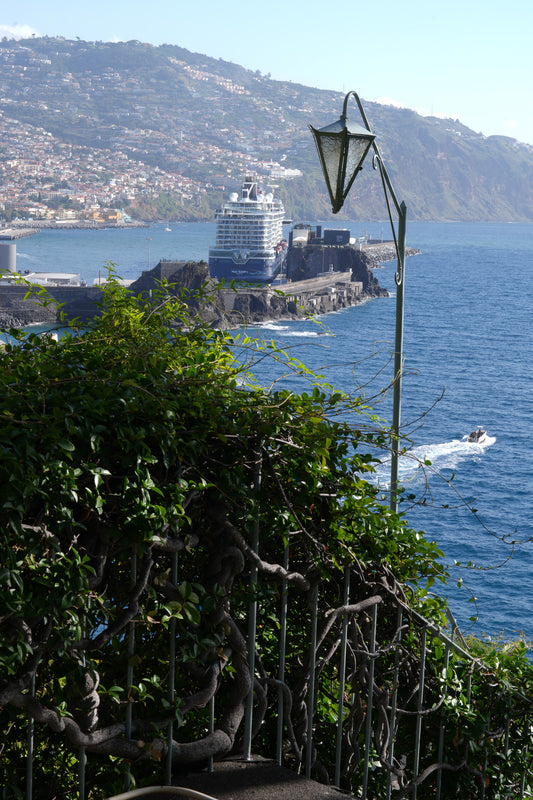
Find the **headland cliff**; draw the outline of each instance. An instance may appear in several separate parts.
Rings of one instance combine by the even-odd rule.
[[[278,285],[261,287],[230,285],[222,287],[210,281],[207,262],[160,261],[152,270],[144,272],[129,288],[133,294],[148,295],[162,280],[171,285],[173,291],[182,295],[194,316],[198,315],[212,327],[227,328],[283,319],[293,319],[336,311],[388,293],[379,283],[373,272],[374,267],[395,257],[394,243],[372,243],[360,248],[312,245],[291,248],[287,270],[287,281]],[[51,302],[43,303],[37,286],[28,298],[28,286],[11,283],[0,286],[0,328],[60,323],[62,319],[86,321],[98,313],[102,298],[102,291],[100,287],[48,286],[46,291]],[[408,255],[420,252],[410,249]],[[201,288],[203,297],[197,296]]]

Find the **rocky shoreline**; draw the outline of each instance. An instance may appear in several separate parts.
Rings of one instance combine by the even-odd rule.
[[[275,286],[253,287],[222,287],[209,279],[207,262],[193,263],[165,262],[145,273],[130,288],[133,293],[148,296],[161,280],[167,281],[189,306],[192,315],[197,316],[212,327],[219,329],[232,329],[239,327],[283,320],[298,319],[339,310],[362,302],[368,295],[363,294],[363,282],[353,280],[352,272],[336,272],[320,277],[302,281],[295,281]],[[202,296],[199,300],[198,291],[202,286]]]
[[[327,249],[329,272],[323,273],[324,252],[319,247],[295,248],[292,267],[295,274],[303,274],[308,277],[275,286],[257,287],[219,287],[210,280],[207,262],[161,262],[151,270],[145,272],[129,287],[133,295],[147,295],[163,280],[173,287],[176,293],[183,294],[193,314],[198,315],[213,328],[228,329],[244,325],[299,318],[328,313],[359,304],[374,297],[388,296],[387,290],[380,286],[372,271],[375,267],[396,257],[393,243],[380,243],[365,246],[361,249],[341,247]],[[35,287],[33,296],[27,297],[28,287],[15,284],[3,285],[0,294],[0,327],[4,329],[26,327],[33,324],[53,324],[61,321],[61,313],[68,319],[87,321],[96,315],[102,298],[102,288],[93,286],[79,287],[47,287],[48,296],[55,302],[44,306],[37,295],[41,287]],[[198,291],[202,287],[204,300],[198,300]],[[406,255],[412,255],[420,251],[409,249]]]

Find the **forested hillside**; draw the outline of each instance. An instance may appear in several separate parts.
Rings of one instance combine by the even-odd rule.
[[[239,185],[245,171],[253,170],[278,184],[289,215],[296,219],[328,218],[330,209],[308,125],[322,126],[340,116],[343,94],[279,81],[228,62],[170,45],[154,46],[136,41],[121,43],[88,42],[46,37],[0,42],[0,184],[0,203],[6,207],[45,199],[51,190],[81,204],[89,194],[110,205],[125,206],[140,217],[209,218],[222,196]],[[411,219],[533,221],[533,148],[508,137],[484,137],[454,120],[420,116],[413,111],[364,102],[398,195],[406,201]],[[385,215],[379,179],[369,166],[355,184],[343,214],[349,218],[377,219]]]

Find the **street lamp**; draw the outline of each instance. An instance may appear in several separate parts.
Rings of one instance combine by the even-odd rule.
[[[404,202],[399,203],[391,183],[359,97],[356,92],[352,91],[345,96],[342,113],[339,120],[320,129],[311,127],[332,205],[332,210],[335,214],[341,209],[353,183],[370,149],[374,150],[373,167],[379,169],[386,201],[397,257],[397,268],[395,280],[397,286],[396,306],[392,436],[390,503],[391,510],[398,512],[398,467],[400,432],[401,388],[403,353],[403,325],[406,219],[406,206]],[[348,101],[351,95],[355,97],[364,125],[349,123],[347,113]],[[391,199],[398,215],[398,231],[396,231],[391,211]]]
[[[148,246],[148,271],[150,268],[150,245],[151,239],[150,237],[146,237],[146,239]]]

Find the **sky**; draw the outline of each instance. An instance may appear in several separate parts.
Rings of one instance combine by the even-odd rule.
[[[0,11],[0,35],[18,38],[35,34],[96,41],[138,40],[156,45],[167,43],[235,63],[278,79],[341,92],[356,91],[363,99],[410,108],[422,114],[457,119],[470,128],[485,135],[507,135],[533,146],[533,0],[401,0],[375,0],[372,4],[354,0],[339,0],[331,6],[303,0],[157,0],[141,3],[136,0],[92,0],[88,3],[74,3],[70,0],[17,0],[7,13]],[[341,108],[332,109],[332,119],[339,115]]]

